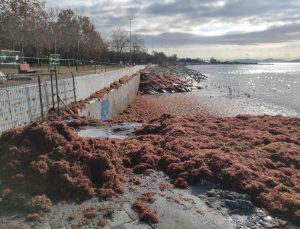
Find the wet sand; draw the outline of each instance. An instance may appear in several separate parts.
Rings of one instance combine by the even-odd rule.
[[[169,178],[162,172],[155,171],[149,176],[134,174],[127,176],[128,183],[126,183],[124,193],[107,200],[101,200],[96,197],[90,199],[79,203],[75,201],[68,201],[53,203],[53,210],[45,216],[41,223],[31,222],[26,221],[21,214],[11,214],[5,213],[0,216],[0,228],[17,228],[22,225],[22,228],[35,228],[42,229],[49,228],[53,229],[66,228],[81,228],[130,229],[134,228],[139,229],[147,229],[151,228],[164,229],[179,229],[186,228],[190,229],[207,228],[233,229],[238,228],[256,228],[264,229],[268,227],[280,228],[280,222],[254,206],[249,200],[249,196],[229,191],[225,191],[220,185],[203,180],[203,181],[191,186],[185,190],[173,188]],[[157,224],[150,224],[146,217],[132,207],[138,200],[143,200],[143,204],[148,210],[156,215]],[[6,227],[1,227],[1,222],[6,222]],[[146,222],[139,220],[140,217],[144,217]]]

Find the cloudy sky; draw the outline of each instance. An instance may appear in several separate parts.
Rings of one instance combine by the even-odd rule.
[[[104,37],[108,39],[112,29],[120,27],[129,31],[129,24],[128,17],[135,18],[132,24],[132,30],[145,38],[147,49],[152,52],[152,40],[155,51],[163,51],[170,55],[176,53],[181,57],[196,57],[205,58],[216,57],[222,59],[251,58],[283,58],[287,59],[300,58],[300,0],[150,0],[46,0],[48,7],[70,8],[83,15],[90,16],[93,22]]]

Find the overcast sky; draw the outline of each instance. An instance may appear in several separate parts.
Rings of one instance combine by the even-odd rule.
[[[269,57],[290,59],[295,58],[300,58],[300,0],[225,0],[221,1],[215,0],[47,0],[47,6],[72,9],[83,15],[89,16],[104,38],[108,39],[112,29],[119,27],[129,30],[129,24],[128,17],[135,18],[132,24],[132,30],[144,37],[148,50],[152,52],[152,37],[155,51],[163,51],[170,55],[176,53],[181,57],[192,57],[209,58],[213,56],[222,59],[251,58],[269,58]]]

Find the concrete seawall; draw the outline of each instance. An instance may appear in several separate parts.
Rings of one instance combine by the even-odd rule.
[[[37,83],[23,85],[0,89],[0,134],[5,131],[10,129],[27,125],[42,117],[39,88]],[[126,75],[131,75],[145,67],[143,66],[135,66],[135,67],[97,74],[75,77],[75,89],[77,101],[86,99],[93,93],[104,88],[109,86],[113,82],[121,78]],[[58,88],[59,94],[66,104],[74,102],[74,91],[72,78],[67,79],[62,79],[58,81]],[[45,115],[53,106],[52,100],[51,85],[50,81],[41,82],[42,105]],[[55,93],[53,97],[57,97]],[[118,92],[114,92],[115,95]]]
[[[115,115],[119,114],[132,102],[136,95],[138,91],[140,79],[140,74],[138,74],[127,82],[121,85],[118,89],[114,89],[107,94],[101,99],[96,99],[89,102],[84,109],[79,112],[79,115],[86,116],[98,119],[105,120],[109,120]]]

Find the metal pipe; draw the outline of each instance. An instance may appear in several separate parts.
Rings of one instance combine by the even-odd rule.
[[[73,72],[71,72],[72,76],[73,86],[74,100],[75,104],[77,102],[76,98],[76,94],[75,81]]]
[[[58,115],[60,115],[60,110],[59,101],[59,97],[58,82],[57,72],[55,69],[55,75],[56,87],[57,101],[57,107]]]
[[[13,128],[17,127],[15,125],[15,123],[13,119],[11,107],[11,103],[10,99],[9,92],[7,89],[3,89],[7,92],[7,97],[9,106],[9,110],[11,118],[12,126]]]
[[[50,71],[51,86],[52,101],[52,108],[54,109],[55,108],[54,93],[53,77],[53,70]]]

